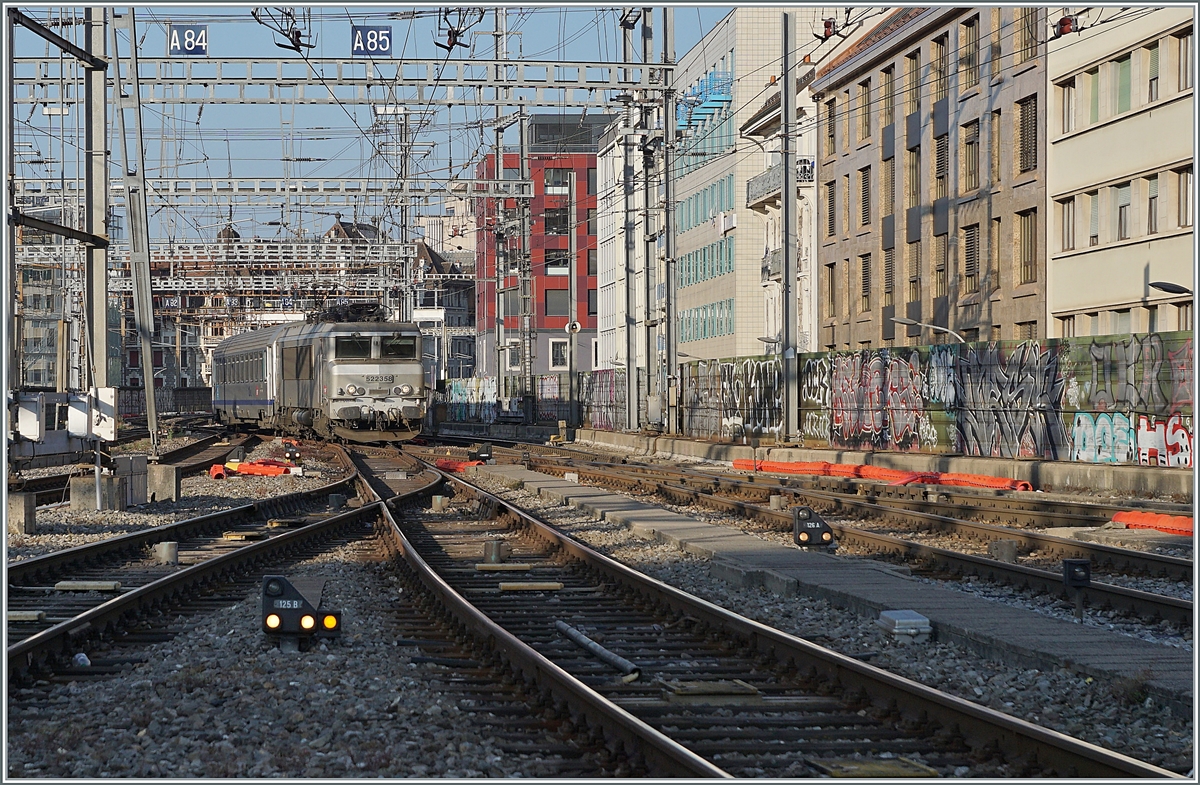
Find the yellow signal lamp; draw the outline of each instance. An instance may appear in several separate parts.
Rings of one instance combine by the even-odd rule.
[[[270,614],[266,617],[265,622],[267,628],[274,630],[279,628],[281,624],[281,619],[279,615],[275,614]]]
[[[301,628],[306,631],[312,630],[315,626],[316,620],[312,615],[306,614],[301,617],[300,622]]]

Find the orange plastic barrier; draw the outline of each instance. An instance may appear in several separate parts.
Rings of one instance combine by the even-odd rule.
[[[1192,536],[1194,532],[1193,523],[1193,518],[1188,517],[1149,512],[1133,511],[1122,511],[1113,516],[1113,522],[1124,523],[1127,529],[1153,529],[1167,533],[1188,536]]]
[[[288,467],[277,462],[256,461],[252,462],[242,462],[236,471],[240,474],[262,476],[279,476],[288,473]]]
[[[465,467],[485,465],[484,461],[473,461],[444,458],[435,461],[434,465],[440,470],[452,473],[460,473]]]
[[[735,459],[732,467],[740,470],[790,474],[802,474],[870,479],[886,482],[892,485],[905,485],[915,483],[979,487],[1029,491],[1033,490],[1031,484],[1026,481],[972,474],[930,472],[914,472],[867,465],[833,464],[826,462],[793,462],[759,461],[747,459]]]
[[[216,479],[226,479],[227,475],[225,466],[221,464],[213,464],[210,468],[209,473],[211,478]]]

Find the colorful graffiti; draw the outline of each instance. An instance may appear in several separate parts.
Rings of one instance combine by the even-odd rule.
[[[447,420],[452,422],[491,423],[496,421],[497,411],[497,389],[495,377],[474,377],[470,378],[448,380],[447,389]]]
[[[595,371],[580,375],[581,422],[584,427],[613,431],[622,429],[625,423],[626,373],[625,369],[608,369]]]
[[[1161,333],[1144,335],[946,345],[897,350],[882,349],[808,355],[800,358],[800,426],[805,441],[836,447],[937,452],[961,452],[967,455],[1185,467],[1192,466],[1193,347],[1191,333]]]
[[[682,380],[682,428],[684,434],[704,438],[717,436],[731,438],[777,436],[781,427],[783,385],[781,362],[774,358],[746,358],[734,360],[699,361],[684,366]]]

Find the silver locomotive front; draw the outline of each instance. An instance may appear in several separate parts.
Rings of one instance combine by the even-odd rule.
[[[351,332],[333,335],[333,356],[327,367],[327,376],[324,384],[328,418],[336,435],[355,441],[378,440],[390,441],[410,438],[420,430],[425,411],[424,371],[421,361],[421,337],[416,331],[367,333],[364,329]]]

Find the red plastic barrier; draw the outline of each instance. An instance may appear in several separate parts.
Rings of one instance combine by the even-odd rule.
[[[1032,491],[1032,485],[1026,481],[982,475],[956,473],[916,472],[867,465],[833,464],[826,462],[794,462],[758,461],[747,459],[735,459],[732,467],[741,470],[788,474],[801,474],[870,479],[886,482],[892,485],[907,485],[915,482],[919,483]]]
[[[1192,536],[1194,532],[1193,518],[1188,517],[1149,512],[1133,511],[1122,511],[1113,516],[1113,522],[1124,523],[1127,529],[1153,529],[1167,533],[1188,536]]]
[[[452,473],[460,473],[465,467],[485,465],[484,461],[472,461],[443,458],[435,461],[434,465],[440,470]]]
[[[240,474],[262,476],[279,476],[288,473],[288,465],[280,463],[276,461],[267,461],[244,462],[239,465],[237,471]]]
[[[210,468],[209,473],[211,478],[216,479],[227,479],[227,474],[226,469],[223,464],[213,464]]]

